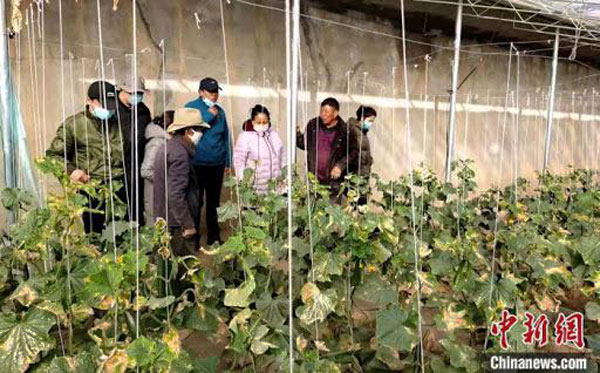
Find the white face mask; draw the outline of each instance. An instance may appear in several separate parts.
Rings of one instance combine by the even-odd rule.
[[[194,145],[197,145],[201,138],[202,138],[202,134],[201,132],[192,130],[193,134],[190,136],[190,140],[192,141]]]
[[[268,124],[259,124],[253,123],[253,127],[256,132],[260,133],[264,133],[268,130],[269,126]]]

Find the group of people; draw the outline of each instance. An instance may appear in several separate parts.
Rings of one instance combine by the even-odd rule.
[[[116,196],[129,207],[125,219],[141,223],[153,224],[159,218],[166,219],[172,238],[172,248],[176,255],[192,254],[200,243],[200,214],[202,207],[206,204],[206,244],[222,243],[217,213],[220,202],[224,176],[231,173],[232,163],[229,129],[225,111],[218,103],[221,88],[215,79],[205,78],[200,81],[197,99],[176,110],[169,110],[151,120],[149,108],[143,102],[146,91],[143,79],[126,76],[115,86],[105,81],[96,81],[89,86],[85,110],[66,119],[59,127],[46,155],[61,159],[72,181],[85,183],[92,179],[108,184],[125,186],[115,191]],[[332,196],[342,195],[340,187],[345,175],[354,173],[368,178],[373,163],[367,134],[378,114],[372,107],[359,106],[355,118],[350,118],[347,123],[339,116],[339,102],[332,97],[321,102],[320,115],[308,122],[304,134],[297,127],[297,147],[307,151],[307,170],[313,173],[320,183],[331,186]],[[267,193],[269,182],[280,177],[286,161],[283,142],[271,123],[271,115],[268,109],[260,104],[250,110],[250,118],[244,122],[233,151],[233,164],[236,178],[242,179],[247,168],[253,171],[253,187],[257,193]],[[83,216],[85,233],[102,232],[106,223],[106,214],[86,211]],[[86,194],[92,210],[102,211],[106,209],[106,203]],[[366,195],[361,195],[359,203],[366,203]]]

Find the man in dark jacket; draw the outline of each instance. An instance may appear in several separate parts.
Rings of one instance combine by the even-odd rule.
[[[307,163],[308,171],[313,173],[317,178],[319,182],[330,186],[332,190],[332,198],[336,200],[340,190],[340,185],[348,170],[348,166],[356,162],[358,155],[358,142],[355,131],[351,131],[339,115],[339,102],[333,98],[327,98],[322,102],[319,117],[313,119],[307,124],[305,134],[302,134],[297,128],[297,147],[307,151]]]
[[[100,180],[106,185],[110,183],[124,183],[123,149],[121,141],[121,135],[115,115],[116,103],[115,88],[112,84],[102,81],[96,81],[89,86],[87,104],[85,110],[67,118],[58,128],[55,136],[46,152],[46,156],[55,158],[63,162],[72,181],[86,183],[91,179]],[[108,215],[103,213],[84,212],[82,216],[86,233],[101,233],[105,226],[105,221]],[[90,207],[105,212],[107,204],[86,195]],[[126,203],[127,198],[124,187],[114,192],[122,203]],[[129,149],[126,145],[125,152]]]
[[[145,127],[152,121],[150,110],[143,102],[144,94],[146,91],[144,78],[138,76],[135,81],[131,74],[126,74],[119,82],[117,95],[118,97],[118,106],[117,117],[120,122],[123,133],[124,142],[131,151],[125,152],[125,158],[126,174],[128,185],[129,210],[133,221],[137,221],[140,225],[144,225],[144,208],[143,179],[140,173],[141,165],[144,159],[145,139]],[[135,130],[136,115],[137,111],[137,134]],[[137,146],[137,163],[136,160],[136,144]],[[136,196],[138,200],[136,209]]]
[[[353,173],[363,177],[360,187],[360,196],[358,202],[359,205],[366,205],[369,186],[369,180],[373,161],[368,134],[376,118],[377,114],[374,108],[362,105],[357,109],[356,118],[349,118],[348,123],[351,130],[355,131],[359,146],[359,155],[356,162],[350,165],[349,173]]]
[[[157,152],[154,165],[154,194],[153,198],[155,218],[164,218],[167,222],[172,239],[171,244],[174,253],[181,256],[193,254],[197,243],[196,234],[196,228],[199,217],[199,189],[197,185],[191,160],[196,152],[196,146],[202,136],[202,129],[209,127],[203,120],[199,110],[188,108],[182,108],[175,111],[173,123],[166,130],[173,136],[167,141],[166,150],[164,144]],[[166,152],[166,166],[165,163],[165,150]]]

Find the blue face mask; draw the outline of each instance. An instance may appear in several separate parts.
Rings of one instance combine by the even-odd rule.
[[[373,123],[369,121],[362,121],[361,124],[361,129],[365,131],[368,131],[371,127]]]
[[[113,116],[114,112],[115,111],[110,110],[100,107],[95,107],[93,111],[93,115],[97,118],[101,120],[107,120]]]
[[[203,98],[203,102],[210,108],[216,104],[210,100],[206,98]]]
[[[143,94],[139,93],[135,94],[132,94],[130,98],[130,102],[132,106],[135,106],[143,102]]]

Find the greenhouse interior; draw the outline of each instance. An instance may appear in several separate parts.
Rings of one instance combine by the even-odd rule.
[[[598,372],[600,357],[600,95],[600,0],[0,0],[0,115],[2,191],[0,258],[0,372],[467,372]]]

